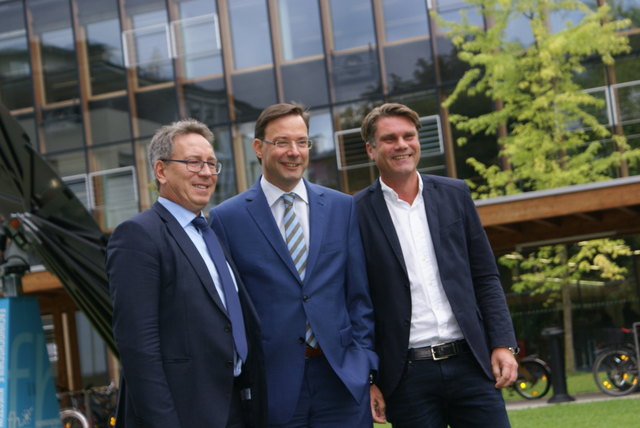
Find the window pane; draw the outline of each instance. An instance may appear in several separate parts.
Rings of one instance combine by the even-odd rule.
[[[327,109],[323,111],[312,111],[309,124],[309,132],[310,138],[314,143],[313,147],[311,148],[309,166],[307,170],[307,178],[312,182],[336,189],[339,189],[339,180],[336,162],[335,151],[335,147],[333,141],[333,126],[331,114]]]
[[[323,54],[322,34],[317,0],[279,0],[279,9],[283,57],[284,61],[310,56]]]
[[[636,28],[640,27],[640,5],[637,0],[609,0],[606,2],[612,6],[611,13],[614,19],[622,19],[627,18],[632,21],[631,27]]]
[[[223,72],[218,16],[214,12],[201,16],[185,18],[171,23],[172,38],[174,45],[174,51],[181,66],[185,78],[195,78],[210,75],[219,74]]]
[[[380,76],[377,52],[372,45],[368,49],[356,52],[338,53],[334,53],[332,62],[333,66],[333,81],[336,101],[340,102],[356,100],[357,99],[381,94],[382,90],[380,82]]]
[[[255,122],[248,122],[237,125],[237,135],[240,136],[244,153],[245,167],[246,178],[249,186],[253,185],[260,176],[262,172],[261,166],[257,159],[252,145],[254,137],[254,132]]]
[[[232,84],[235,100],[234,106],[236,110],[236,119],[241,121],[254,120],[258,118],[259,112],[268,106],[277,102],[273,72],[272,68],[245,73],[239,73],[232,76]]]
[[[45,90],[45,102],[50,103],[78,98],[78,83],[75,50],[69,7],[69,2],[65,0],[32,0],[27,3],[33,18],[33,28],[40,43],[41,57]]]
[[[227,97],[225,89],[225,81],[221,78],[216,79],[206,80],[182,86],[185,100],[185,105],[187,112],[187,116],[197,119],[204,123],[209,124],[223,123],[229,121],[229,117]]]
[[[45,158],[50,165],[59,176],[63,177],[72,176],[80,174],[85,174],[87,169],[86,166],[85,150],[76,150],[76,151],[50,155],[45,155]]]
[[[92,144],[96,144],[112,142],[124,140],[131,138],[128,99],[125,97],[109,99],[89,103]]]
[[[173,69],[170,52],[168,19],[164,1],[156,0],[127,0],[125,7],[126,15],[131,19],[132,29],[123,32],[123,42],[125,46],[125,59],[127,67],[136,67],[139,81],[138,85],[142,87],[166,81],[173,80]]]
[[[229,5],[229,15],[234,58],[234,69],[241,69],[263,65],[272,63],[271,44],[266,3],[264,0],[233,0]]]
[[[0,101],[10,110],[33,106],[33,96],[27,37],[24,25],[24,17],[23,2],[11,2],[9,3],[0,3]]]
[[[155,91],[136,93],[136,102],[138,117],[133,119],[137,122],[137,124],[139,134],[135,137],[152,136],[158,128],[178,119],[178,115],[175,92],[174,88],[170,88]]]
[[[395,92],[411,90],[428,86],[433,86],[435,83],[435,69],[432,58],[431,45],[428,40],[420,40],[416,41],[386,46],[384,47],[387,78],[390,92]]]
[[[211,205],[215,205],[232,196],[237,194],[236,175],[234,160],[232,149],[232,143],[230,131],[228,127],[221,127],[217,128],[212,128],[214,135],[214,147],[217,159],[221,162],[223,166],[218,178],[215,192],[212,198]],[[252,150],[246,156],[255,158]]]
[[[386,41],[390,42],[408,38],[427,36],[429,32],[429,28],[426,4],[426,0],[383,0],[383,5]]]
[[[44,141],[47,152],[53,152],[83,147],[84,141],[82,127],[82,118],[80,112],[80,106],[75,106],[65,107],[43,111],[43,119],[41,125],[44,135]]]
[[[284,96],[286,102],[296,101],[308,107],[317,106],[323,106],[329,103],[327,80],[325,64],[324,58],[316,60],[289,64],[282,66],[282,77],[284,89]]]
[[[26,114],[24,115],[15,116],[15,118],[28,135],[31,144],[34,148],[38,146],[37,141],[36,126],[34,116],[33,114]]]
[[[370,0],[353,0],[349,1],[341,0],[331,0],[330,5],[335,50],[342,50],[352,48],[365,46],[372,47],[376,45],[374,30],[372,9]]]

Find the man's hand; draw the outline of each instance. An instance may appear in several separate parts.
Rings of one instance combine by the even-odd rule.
[[[386,416],[386,405],[382,394],[378,387],[374,384],[370,386],[370,402],[372,415],[374,423],[387,423]]]
[[[518,364],[511,350],[503,347],[504,348],[497,348],[493,349],[491,356],[492,371],[496,381],[495,388],[504,388],[513,384],[517,377]]]

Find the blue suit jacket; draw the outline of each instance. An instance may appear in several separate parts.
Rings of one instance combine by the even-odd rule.
[[[436,176],[422,175],[426,215],[444,290],[464,336],[480,366],[490,379],[494,379],[491,368],[490,353],[493,348],[507,346],[516,346],[514,331],[492,251],[466,184],[460,180]],[[408,276],[400,244],[378,180],[373,184],[355,195],[361,232],[367,261],[367,266],[376,320],[376,349],[380,357],[380,365],[377,384],[385,396],[389,396],[397,386],[406,364],[411,316],[411,296]]]
[[[152,207],[118,226],[109,240],[107,251],[107,270],[114,309],[113,326],[123,372],[117,422],[120,427],[188,428],[195,427],[225,427],[234,384],[233,367],[234,350],[229,320],[203,259],[193,243],[174,217],[157,201]],[[257,316],[241,281],[237,280],[249,344],[249,354],[239,381],[252,390],[252,399],[247,409],[253,426],[263,426],[266,419],[266,401]]]
[[[305,365],[304,344],[305,323],[308,319],[327,360],[356,400],[360,401],[368,390],[368,373],[377,367],[377,357],[373,351],[373,318],[365,268],[364,256],[352,197],[333,190],[305,182],[309,198],[310,241],[308,245],[308,258],[304,283],[300,279],[291,259],[289,252],[258,181],[248,190],[222,203],[211,211],[212,227],[228,247],[257,310],[262,329],[269,401],[268,412],[269,424],[285,424],[293,414],[301,388]]]

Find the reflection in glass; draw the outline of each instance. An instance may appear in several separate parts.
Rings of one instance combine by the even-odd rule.
[[[124,66],[117,3],[100,0],[85,0],[77,2],[79,22],[84,28],[84,32],[80,32],[79,36],[86,35],[86,49],[88,58],[91,87],[91,94],[96,95],[126,89]]]
[[[455,22],[461,22],[462,16],[466,16],[469,23],[478,27],[484,27],[484,21],[482,15],[478,9],[470,7],[465,3],[459,0],[455,0],[448,2],[440,0],[437,12],[440,17],[446,21]],[[444,26],[440,26],[436,29],[438,34],[444,34],[449,32],[451,28]],[[445,4],[450,3],[451,5]]]
[[[340,189],[335,153],[335,147],[333,141],[333,127],[331,113],[327,110],[319,111],[315,110],[311,112],[309,124],[309,132],[310,138],[314,143],[309,156],[309,165],[305,176],[312,182],[336,189]]]
[[[634,122],[640,120],[640,80],[619,85],[614,90],[615,96],[619,103],[620,113],[619,121],[622,123]]]
[[[253,147],[254,132],[255,122],[249,122],[245,123],[237,124],[237,134],[241,138],[244,155],[246,179],[249,186],[253,185],[260,176],[262,172],[261,165],[256,157]]]
[[[432,58],[431,45],[427,40],[418,40],[418,41],[389,45],[384,47],[387,78],[389,88],[389,92],[396,92],[413,90],[427,86],[431,86],[435,84],[435,71]]]
[[[29,138],[31,144],[34,148],[38,147],[37,140],[36,126],[33,114],[24,114],[26,115],[13,116],[18,122],[22,128],[27,134]]]
[[[439,36],[436,41],[437,43],[437,50],[440,69],[440,75],[443,83],[455,84],[463,75],[469,67],[469,65],[458,58],[458,51],[449,38],[443,36]]]
[[[379,95],[382,91],[380,80],[380,76],[378,58],[375,48],[372,46],[365,50],[356,52],[340,53],[334,53],[332,61],[333,71],[332,69],[335,94],[335,98],[337,102],[350,101],[374,95]]]
[[[78,83],[75,47],[71,25],[71,20],[68,0],[33,0],[26,3],[32,16],[33,30],[37,34],[40,45],[40,50],[44,80],[45,98],[46,103],[68,100],[78,97]]]
[[[88,157],[90,158],[91,170],[90,172],[96,172],[104,170],[120,168],[134,165],[134,160],[131,143],[127,142],[128,143],[113,144],[105,146],[90,148],[88,152]]]
[[[376,45],[373,20],[373,14],[370,0],[354,0],[350,1],[338,0],[331,0],[330,3],[334,44],[333,48],[336,50],[341,50],[365,46],[372,47]]]
[[[323,54],[322,35],[318,5],[317,0],[279,0],[279,13],[281,32],[283,59],[286,61],[316,55]]]
[[[426,4],[426,0],[382,0],[385,26],[385,38],[387,42],[391,42],[404,39],[427,36],[429,32],[429,27]]]
[[[607,0],[607,2],[611,7],[611,13],[614,19],[622,19],[626,18],[631,20],[632,24],[631,25],[632,28],[636,28],[640,27],[640,5],[637,0]]]
[[[96,144],[112,142],[128,139],[131,137],[130,130],[130,122],[128,100],[126,96],[121,97],[89,102],[90,120],[91,128],[92,144]]]
[[[329,103],[327,80],[325,63],[323,58],[315,60],[286,64],[282,66],[282,78],[284,89],[284,97],[287,102],[296,101],[308,107],[317,106],[323,106]]]
[[[29,57],[27,35],[24,25],[23,2],[6,2],[0,4],[0,101],[10,110],[33,106],[33,97],[31,75],[31,69],[29,63]]]
[[[232,79],[232,84],[235,101],[234,106],[236,110],[236,119],[241,121],[256,120],[261,110],[268,106],[277,102],[274,77],[272,68],[269,68],[250,72],[233,74]]]
[[[184,77],[188,79],[223,73],[222,60],[218,18],[217,14],[212,13],[195,17],[184,18],[171,23],[171,34],[174,54],[183,68]]]
[[[167,14],[164,1],[154,0],[140,0],[136,1],[128,0],[125,7],[127,16],[131,19],[132,29],[123,31],[122,36],[124,48],[125,63],[127,67],[136,67],[139,81],[138,85],[142,87],[173,79],[173,71],[169,41],[169,30]]]
[[[269,29],[269,24],[266,1],[261,0],[235,0],[228,3],[233,48],[234,66],[236,70],[264,65],[272,63],[271,46],[271,39]]]
[[[85,174],[87,170],[85,153],[84,149],[69,152],[54,154],[46,154],[45,159],[59,176],[63,177],[81,174]]]
[[[235,166],[232,148],[231,134],[228,127],[220,127],[216,128],[212,128],[214,135],[214,148],[217,159],[224,165],[223,169],[219,175],[215,191],[211,201],[211,207],[216,204],[221,202],[229,198],[237,193],[236,176]],[[246,154],[250,157],[255,157],[252,151]]]
[[[104,170],[89,174],[90,180],[91,200],[94,217],[103,229],[112,229],[122,222],[130,218],[139,211],[138,188],[135,179],[135,171],[133,167],[119,168]]]
[[[84,141],[82,127],[82,119],[79,105],[72,106],[53,109],[43,111],[43,117],[40,125],[42,129],[44,137],[44,143],[46,148],[46,152],[53,152],[83,147]]]
[[[228,105],[224,81],[222,78],[200,81],[183,85],[184,102],[187,115],[209,125],[219,123],[228,122],[229,118]]]
[[[136,122],[138,133],[137,137],[141,137],[151,135],[160,127],[178,119],[178,115],[175,90],[172,88],[153,91],[136,93],[136,102],[138,117],[133,119]]]

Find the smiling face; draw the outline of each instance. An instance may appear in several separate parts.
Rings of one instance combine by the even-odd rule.
[[[165,162],[158,160],[154,166],[156,177],[160,184],[159,195],[176,203],[197,214],[206,206],[214,192],[217,181],[217,175],[206,164],[200,172],[192,172],[188,170],[185,164],[178,162]],[[188,160],[192,159],[213,162],[217,161],[211,144],[201,135],[193,133],[173,137],[173,153],[170,159],[179,160]]]
[[[295,144],[291,144],[284,148],[279,147],[266,143],[259,139],[254,139],[253,147],[257,157],[261,159],[262,165],[262,172],[266,180],[284,191],[291,191],[301,179],[304,172],[308,165],[309,149],[301,149]],[[308,129],[302,117],[298,115],[288,115],[270,121],[265,128],[264,139],[271,142],[280,141],[294,142],[306,139],[308,135]]]
[[[402,116],[386,116],[377,120],[373,147],[370,143],[366,144],[367,152],[371,160],[375,162],[385,183],[394,183],[415,176],[420,156],[420,145],[416,126],[408,119]]]

